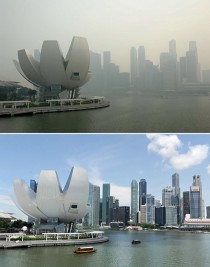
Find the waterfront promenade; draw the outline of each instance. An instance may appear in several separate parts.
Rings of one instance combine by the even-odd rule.
[[[89,236],[88,238],[81,238],[81,237],[84,233],[74,233],[69,234],[65,233],[45,233],[43,234],[45,239],[43,240],[29,240],[25,241],[24,239],[24,235],[19,235],[20,239],[20,240],[15,241],[11,241],[12,236],[10,235],[12,234],[7,235],[6,240],[7,241],[0,241],[0,249],[19,248],[41,247],[58,246],[68,246],[81,245],[94,244],[103,243],[109,241],[109,237],[103,236],[103,232],[99,231],[95,231],[93,232],[89,232],[85,233],[86,235],[90,235]]]
[[[16,104],[16,102],[19,102],[24,103],[24,101],[10,101],[5,102],[0,102],[0,117],[10,116],[31,115],[50,113],[57,112],[62,112],[75,111],[86,110],[104,108],[109,106],[110,102],[101,98],[95,98],[93,99],[81,99],[75,100],[77,99],[71,100],[55,100],[47,101],[47,104],[44,106],[35,106],[31,107],[28,101],[25,101],[26,102],[24,107],[19,106],[19,108]]]

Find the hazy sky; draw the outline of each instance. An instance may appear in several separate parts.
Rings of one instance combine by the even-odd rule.
[[[101,53],[106,50],[111,51],[113,62],[120,66],[120,71],[129,71],[129,51],[132,46],[137,47],[141,45],[145,45],[147,59],[153,60],[155,64],[159,64],[159,56],[160,52],[168,51],[168,41],[174,38],[177,42],[177,48],[178,56],[183,56],[188,48],[188,44],[190,40],[196,40],[198,49],[199,60],[203,69],[210,68],[210,15],[209,17],[210,4],[210,0],[108,0],[41,0],[0,0],[0,34],[1,38],[0,47],[0,79],[24,81],[23,80],[13,66],[12,60],[17,58],[17,50],[25,48],[32,52],[36,48],[40,49],[42,44],[43,40],[58,40],[65,55],[68,49],[73,36],[83,36],[87,38],[91,50],[95,52]]]
[[[56,170],[63,188],[69,175],[70,171],[73,166],[79,166],[85,168],[88,173],[89,181],[100,186],[104,183],[111,183],[111,194],[119,199],[120,205],[130,205],[130,187],[132,179],[136,179],[139,182],[141,178],[147,179],[147,191],[155,196],[155,198],[161,200],[162,192],[163,187],[172,185],[172,176],[176,171],[180,176],[180,182],[181,192],[189,190],[193,180],[193,175],[201,175],[203,187],[203,198],[206,205],[210,205],[210,197],[209,193],[210,183],[210,135],[188,134],[175,135],[169,134],[170,135],[118,134],[101,134],[91,135],[87,134],[57,135],[23,135],[0,135],[1,153],[0,184],[0,211],[14,212],[18,218],[25,218],[21,212],[20,213],[11,200],[12,182],[18,178],[24,179],[29,185],[30,179],[38,180],[39,174],[41,170]]]

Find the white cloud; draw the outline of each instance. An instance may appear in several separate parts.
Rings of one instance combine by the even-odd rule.
[[[150,142],[148,146],[148,151],[151,151],[156,153],[162,157],[171,167],[177,170],[181,170],[189,168],[193,166],[199,165],[203,160],[207,158],[209,150],[209,146],[207,145],[200,145],[190,146],[189,144],[188,151],[185,153],[180,153],[179,149],[182,147],[182,143],[176,135],[167,135],[154,134],[150,135],[146,135]],[[210,172],[210,167],[209,170]]]
[[[175,155],[177,154],[177,150],[182,146],[181,142],[176,135],[168,135],[152,134],[148,134],[147,136],[151,141],[149,145],[148,146],[148,150],[151,151],[155,152],[164,158],[170,158]]]
[[[0,195],[0,204],[4,204],[12,206],[16,206],[15,205],[11,199],[8,195]]]

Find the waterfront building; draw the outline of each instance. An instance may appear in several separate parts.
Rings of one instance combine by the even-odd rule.
[[[110,184],[103,184],[103,188],[102,203],[102,222],[103,224],[107,224],[108,220],[108,216],[109,206],[108,207],[109,202],[108,200],[110,196]]]
[[[176,41],[175,40],[171,40],[169,43],[169,54],[171,59],[175,62],[177,62],[177,58],[176,45]]]
[[[88,210],[87,203],[88,201],[89,185],[87,173],[85,169],[78,167],[73,167],[63,190],[62,189],[56,172],[52,170],[43,170],[41,171],[37,185],[37,191],[33,192],[24,180],[18,179],[14,181],[13,186],[17,206],[27,215],[34,218],[40,228],[40,223],[46,225],[41,229],[48,229],[48,225],[54,225],[53,230],[57,227],[58,230],[60,224],[68,224],[71,228],[76,220],[81,220],[86,214]],[[61,226],[62,230],[65,227]]]
[[[189,44],[189,51],[186,52],[186,63],[187,77],[187,81],[190,83],[197,83],[199,80],[199,72],[198,61],[198,57],[196,43],[195,41],[190,41]]]
[[[177,65],[176,61],[173,60],[168,52],[164,52],[160,54],[160,71],[162,72],[163,84],[163,89],[167,90],[172,89],[176,89],[177,87],[177,82],[176,65]]]
[[[191,186],[190,189],[190,214],[192,219],[195,218],[201,218],[201,213],[200,192],[199,186]]]
[[[121,206],[117,209],[119,209],[119,213],[117,214],[119,214],[118,219],[119,222],[123,222],[127,227],[129,225],[130,217],[130,207],[128,206]]]
[[[183,202],[182,200],[183,204],[183,221],[185,218],[186,214],[190,214],[190,192],[188,191],[184,191],[183,194]]]
[[[190,189],[190,210],[191,218],[202,218],[204,217],[203,210],[202,190],[201,176],[199,175],[194,175],[193,177],[193,181],[192,185]]]
[[[118,212],[119,204],[119,200],[114,197],[115,196],[111,196],[107,198],[108,204],[107,202],[108,210],[108,214],[107,218],[106,225],[108,225],[111,223],[109,222],[118,221]]]
[[[146,67],[146,61],[145,50],[144,46],[140,46],[138,49],[138,77],[139,82],[138,82],[140,89],[145,89],[145,83]]]
[[[181,213],[180,192],[179,175],[180,174],[176,173],[172,175],[172,186],[174,189],[174,203],[172,200],[172,205],[175,205],[177,208],[177,221],[179,225],[181,222]]]
[[[146,199],[147,217],[147,223],[152,224],[156,223],[155,222],[155,197],[153,195],[149,194],[147,194]]]
[[[207,206],[206,209],[206,218],[210,219],[210,206]]]
[[[131,219],[135,225],[136,223],[137,225],[137,220],[138,204],[138,185],[137,181],[133,179],[131,183]]]
[[[183,84],[187,82],[187,69],[186,60],[186,56],[182,56],[184,57],[180,57],[180,82]]]
[[[138,70],[137,55],[137,51],[135,47],[132,47],[130,50],[130,80],[131,88],[136,89],[137,85]]]
[[[139,210],[141,210],[141,206],[146,204],[147,187],[147,183],[145,179],[141,179],[139,183]]]
[[[84,223],[82,223],[86,226],[99,226],[99,219],[100,201],[100,187],[89,183],[89,191],[88,204],[88,208],[89,206],[88,212],[84,218]]]
[[[139,223],[147,223],[147,205],[145,204],[143,205],[141,205],[140,210],[140,218]]]
[[[40,61],[38,61],[30,54],[28,50],[22,49],[18,51],[18,60],[20,61],[15,60],[13,61],[18,72],[29,82],[34,85],[38,87],[43,88],[47,91],[55,92],[54,97],[58,97],[61,92],[65,97],[63,98],[78,98],[79,91],[79,87],[85,84],[90,79],[91,75],[89,71],[89,65],[90,61],[89,57],[89,49],[88,44],[86,38],[82,37],[73,37],[72,42],[69,49],[65,59],[64,59],[60,49],[59,44],[56,40],[45,40],[42,46],[40,58]],[[65,90],[66,94],[63,94]]]
[[[191,229],[202,230],[206,229],[210,229],[210,219],[194,219],[190,218],[190,214],[186,215],[183,225],[184,228]]]
[[[177,207],[175,206],[166,206],[165,209],[165,225],[168,226],[177,226],[178,222],[177,221]]]
[[[159,207],[155,207],[155,224],[159,225],[160,226],[164,226],[166,223],[166,208],[163,206]]]
[[[172,206],[172,196],[174,196],[174,188],[170,187],[172,186],[167,186],[163,189],[162,190],[162,205],[166,207],[168,206]]]

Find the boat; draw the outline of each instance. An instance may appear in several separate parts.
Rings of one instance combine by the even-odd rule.
[[[140,244],[142,242],[139,240],[132,240],[132,242],[130,243],[135,244]]]
[[[79,247],[73,251],[75,252],[73,253],[80,254],[86,253],[90,253],[97,252],[95,251],[97,250],[92,247]]]

